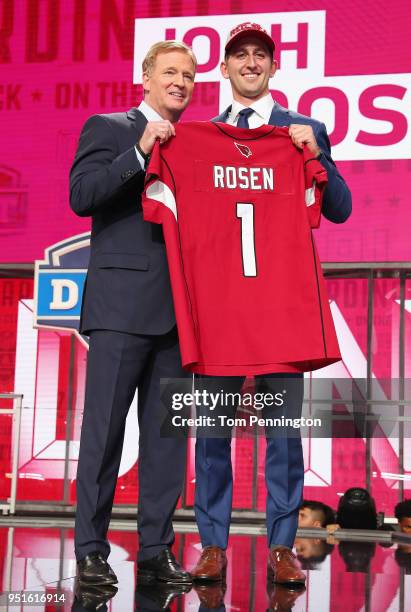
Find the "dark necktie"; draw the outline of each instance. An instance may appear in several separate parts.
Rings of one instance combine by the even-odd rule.
[[[251,115],[251,114],[255,112],[252,108],[244,108],[238,113],[239,117],[237,123],[237,127],[241,128],[245,128],[248,129],[249,127],[248,119]]]

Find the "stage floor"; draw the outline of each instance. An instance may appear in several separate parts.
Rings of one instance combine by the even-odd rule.
[[[118,590],[112,599],[97,609],[124,612],[136,610],[169,610],[183,612],[201,610],[223,610],[257,612],[268,610],[284,611],[288,610],[318,612],[351,612],[363,610],[373,612],[391,612],[411,610],[411,547],[383,542],[326,541],[316,538],[297,538],[296,551],[307,574],[306,589],[293,591],[267,582],[266,577],[267,554],[265,536],[255,534],[256,528],[249,528],[254,534],[236,534],[234,528],[227,554],[229,563],[225,588],[220,585],[195,585],[186,593],[160,585],[136,588],[136,562],[137,544],[136,531],[130,528],[112,529],[109,536],[112,547],[110,562],[119,579]],[[76,567],[73,550],[73,531],[71,527],[53,527],[5,526],[4,521],[0,529],[0,574],[2,591],[24,591],[27,602],[30,594],[35,603],[42,596],[52,601],[59,599],[61,603],[7,606],[4,597],[0,602],[0,610],[60,611],[93,609],[82,606],[75,599],[75,578]],[[177,533],[174,552],[188,570],[195,564],[200,548],[198,533]]]

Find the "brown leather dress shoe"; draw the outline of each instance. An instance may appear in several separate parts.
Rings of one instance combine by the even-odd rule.
[[[305,593],[306,589],[304,585],[295,585],[290,588],[283,585],[275,584],[271,584],[267,589],[267,593],[269,600],[269,607],[268,612],[289,612],[294,606],[298,598]]]
[[[274,582],[282,584],[305,584],[306,578],[300,567],[299,563],[296,557],[290,549],[284,546],[280,546],[271,549],[268,558],[268,563],[267,578],[271,578]]]
[[[223,605],[224,601],[224,597],[226,590],[226,586],[225,582],[219,583],[215,582],[211,584],[195,584],[194,589],[198,596],[201,606],[208,609],[212,609],[219,608]]]
[[[221,581],[225,578],[227,563],[226,554],[224,550],[216,546],[210,546],[204,548],[198,561],[191,573],[193,580],[206,581]]]

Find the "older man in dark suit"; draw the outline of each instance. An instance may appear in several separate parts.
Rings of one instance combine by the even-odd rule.
[[[80,581],[90,584],[112,584],[118,581],[107,560],[110,550],[107,534],[120,462],[127,412],[138,387],[139,450],[138,473],[139,479],[138,528],[139,538],[138,579],[148,581],[160,580],[171,583],[188,583],[192,578],[178,564],[171,551],[174,535],[171,521],[183,484],[185,465],[185,445],[182,439],[161,438],[160,433],[160,378],[183,377],[162,228],[143,221],[141,202],[146,163],[156,140],[164,142],[176,133],[173,126],[189,103],[193,92],[196,60],[190,48],[175,41],[159,42],[150,49],[143,63],[144,98],[139,107],[126,112],[92,116],[83,127],[70,177],[70,204],[75,214],[92,217],[91,254],[82,307],[81,332],[90,336],[85,403],[77,477],[77,507],[75,529],[75,550]]]

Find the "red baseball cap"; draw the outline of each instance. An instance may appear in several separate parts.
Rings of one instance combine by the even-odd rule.
[[[230,31],[226,42],[225,49],[227,53],[233,44],[242,38],[249,36],[254,36],[258,38],[263,42],[264,42],[271,52],[274,53],[275,45],[272,38],[262,26],[256,23],[246,22],[237,26]]]

